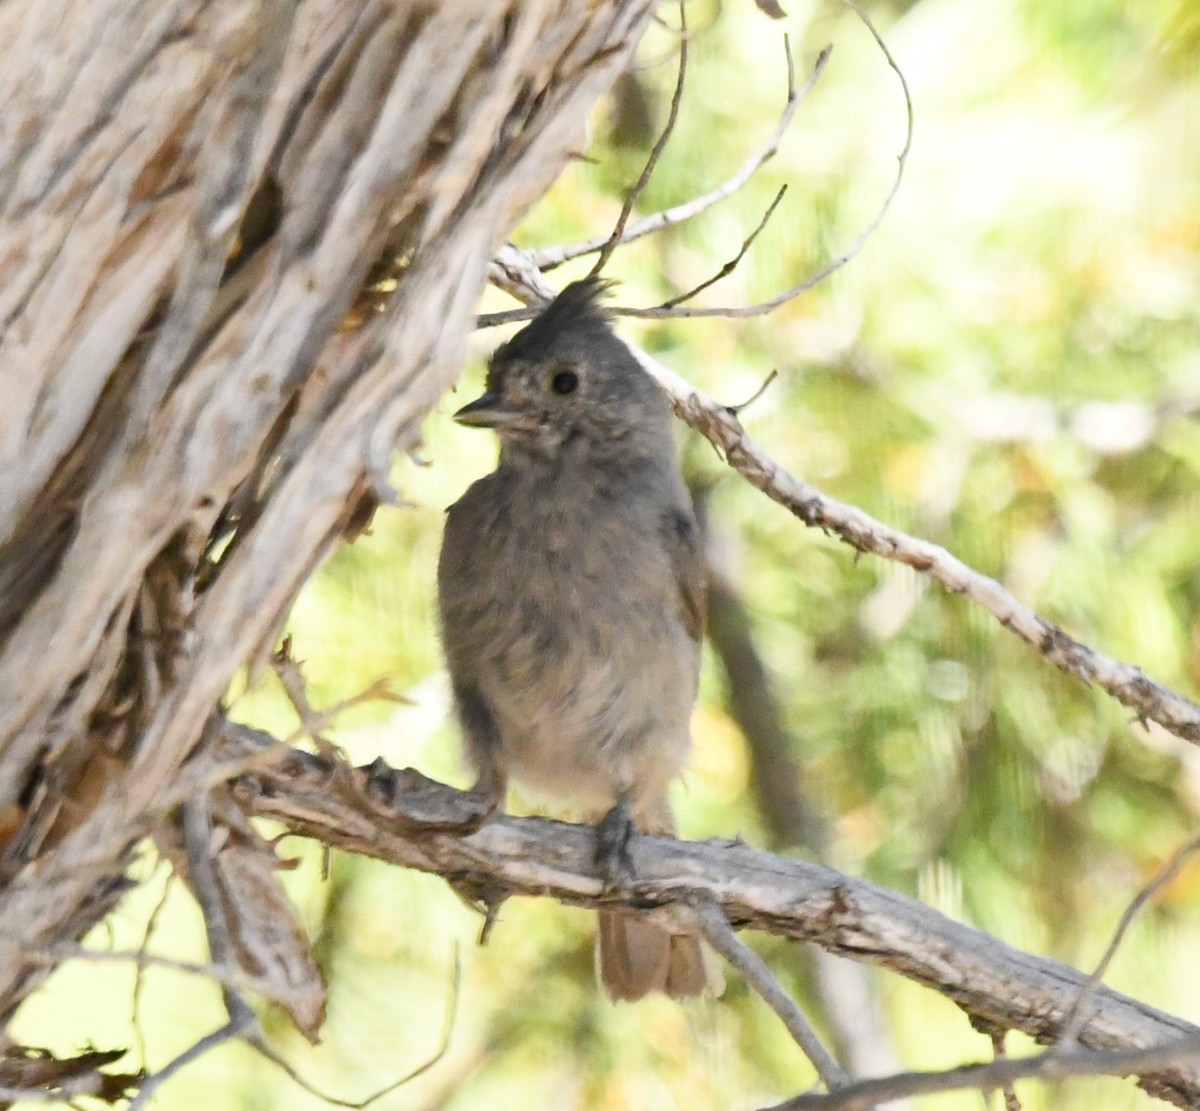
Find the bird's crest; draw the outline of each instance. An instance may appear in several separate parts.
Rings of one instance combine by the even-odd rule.
[[[568,286],[530,323],[496,351],[494,361],[505,361],[516,358],[532,359],[551,346],[555,339],[565,334],[590,331],[599,328],[607,330],[610,315],[599,301],[614,284],[611,280],[595,276],[589,276]]]

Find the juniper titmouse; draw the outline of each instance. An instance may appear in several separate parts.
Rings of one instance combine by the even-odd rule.
[[[619,871],[630,824],[654,834],[674,831],[666,788],[679,773],[689,746],[689,718],[695,697],[705,610],[705,571],[689,497],[679,471],[666,398],[609,327],[598,300],[605,283],[590,278],[567,287],[534,321],[494,353],[485,394],[455,414],[460,424],[494,429],[502,442],[497,470],[473,484],[448,512],[438,574],[442,631],[459,719],[479,778],[477,788],[502,805],[509,775],[579,806],[590,819],[601,817],[598,860]],[[642,919],[604,911],[599,920],[598,974],[612,999],[637,999],[656,989],[676,997],[700,994],[711,981],[697,937],[670,934]]]

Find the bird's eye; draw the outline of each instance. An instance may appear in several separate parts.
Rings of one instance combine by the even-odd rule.
[[[550,385],[553,392],[558,395],[565,396],[574,392],[579,382],[578,375],[572,370],[560,370],[551,377]]]

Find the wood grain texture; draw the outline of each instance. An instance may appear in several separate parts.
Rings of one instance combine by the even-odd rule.
[[[347,530],[357,529],[380,497],[391,452],[415,442],[420,420],[458,374],[490,254],[581,143],[587,111],[621,69],[651,14],[649,0],[571,1],[196,0],[14,0],[0,7],[0,349],[0,827],[0,1012],[6,1015],[45,973],[20,954],[80,934],[119,897],[127,854],[177,800],[181,767],[208,743],[204,729],[236,669],[269,647],[300,586]],[[387,293],[365,290],[382,273]]]

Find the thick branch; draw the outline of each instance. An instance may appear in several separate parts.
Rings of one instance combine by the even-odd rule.
[[[241,779],[236,794],[252,814],[280,821],[295,833],[355,852],[440,875],[466,895],[491,902],[510,894],[549,896],[573,905],[652,908],[688,900],[715,899],[733,924],[816,944],[832,952],[890,968],[949,997],[982,1025],[1023,1031],[1042,1041],[1053,1041],[1088,977],[1062,964],[1022,952],[908,898],[815,864],[780,858],[735,841],[684,842],[638,835],[631,848],[638,881],[607,890],[593,867],[594,835],[590,829],[542,819],[495,816],[474,833],[465,833],[482,815],[481,799],[431,781],[412,770],[394,771],[375,765],[369,778],[371,799],[329,790],[335,770],[320,758],[292,750],[272,767]],[[1137,1049],[1200,1033],[1196,1026],[1102,987],[1079,1040],[1090,1049]],[[1181,1106],[1200,1106],[1200,1068],[1175,1064],[1142,1077],[1143,1087]],[[242,726],[227,726],[222,757],[237,760],[272,743],[271,738]]]

